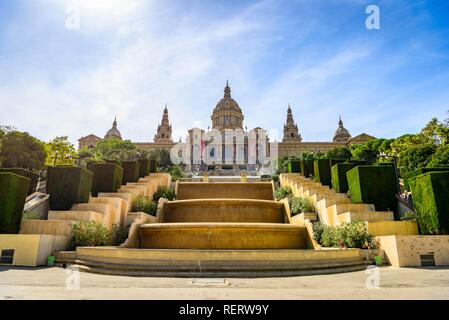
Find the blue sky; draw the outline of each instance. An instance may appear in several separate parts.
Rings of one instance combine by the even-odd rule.
[[[0,124],[12,125],[45,140],[67,134],[74,143],[82,136],[92,133],[103,137],[116,115],[123,137],[137,142],[152,141],[165,104],[168,104],[175,139],[184,138],[188,129],[196,126],[209,127],[211,111],[222,96],[226,80],[230,81],[233,96],[243,110],[248,128],[261,126],[280,138],[289,102],[304,141],[331,141],[340,113],[352,136],[365,132],[381,138],[416,132],[433,117],[446,118],[449,107],[449,1],[289,0],[234,1],[100,0],[0,0]],[[381,30],[368,30],[365,26],[365,8],[372,3],[380,7]],[[67,29],[67,6],[80,9],[80,29]]]

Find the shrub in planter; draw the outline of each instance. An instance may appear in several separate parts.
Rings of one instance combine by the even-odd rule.
[[[39,174],[36,173],[26,169],[20,168],[0,168],[0,172],[10,172],[27,178],[30,180],[29,187],[27,192],[27,196],[35,192],[36,190],[39,179]]]
[[[186,177],[186,176],[182,170],[180,166],[176,165],[171,167],[170,166],[169,172],[171,175],[172,181],[177,181],[181,179]]]
[[[422,168],[411,171],[407,173],[403,176],[405,190],[411,191],[411,187],[410,182],[417,176],[430,172],[434,172],[449,171],[449,167],[440,167],[436,168]]]
[[[111,233],[102,223],[94,221],[80,221],[72,224],[72,235],[71,246],[73,250],[77,247],[87,247],[106,246],[111,244]]]
[[[292,196],[292,189],[288,186],[284,186],[286,187],[280,187],[275,190],[274,196],[277,201],[281,200],[285,198],[291,198]]]
[[[141,177],[142,178],[147,176],[150,172],[150,160],[148,159],[140,159],[138,160],[139,166],[139,177]]]
[[[151,215],[156,216],[157,206],[155,202],[150,199],[152,198],[145,196],[136,196],[132,201],[132,207],[131,211],[134,212],[143,212]]]
[[[348,171],[355,167],[355,164],[349,163],[339,163],[331,167],[331,172],[332,188],[336,190],[336,192],[341,193],[347,193],[349,189],[346,174]]]
[[[175,191],[167,187],[159,187],[153,196],[153,201],[158,202],[160,198],[164,198],[169,200],[170,201],[174,200],[176,196]]]
[[[377,211],[395,211],[396,205],[396,195],[398,191],[397,188],[396,177],[393,166],[357,166],[347,172],[347,176],[350,196],[353,203],[359,203],[374,204]]]
[[[22,216],[30,181],[28,178],[8,172],[0,173],[0,234],[15,234],[19,233]]]
[[[306,177],[309,177],[314,175],[314,160],[301,160],[300,165],[301,163],[301,174]]]
[[[336,227],[320,224],[322,223],[314,223],[313,228],[315,240],[323,247],[357,248],[366,249],[371,248],[375,248],[376,244],[372,235],[368,233],[365,223],[360,221],[354,221],[356,222],[346,223]]]
[[[313,201],[308,198],[294,197],[293,196],[291,203],[291,208],[292,216],[302,213],[316,213],[317,211],[313,202]]]
[[[329,186],[333,185],[332,184],[331,177],[331,163],[330,159],[318,159],[314,161],[314,175],[315,181],[319,182],[324,185]]]
[[[123,161],[122,164],[123,171],[123,175],[122,184],[125,185],[129,182],[138,182],[139,178],[139,165],[138,161]]]
[[[89,200],[90,194],[92,187],[93,173],[87,169],[70,166],[60,166],[56,167],[47,167],[47,192],[50,196],[50,210],[59,211],[63,211],[70,210],[74,203],[87,203]]]
[[[158,164],[156,160],[150,160],[150,173],[156,173],[158,172],[157,167],[158,169]]]
[[[115,193],[120,188],[122,184],[123,174],[123,169],[117,165],[112,163],[103,163],[99,164],[94,164],[92,168],[93,175],[92,192],[93,197],[97,197],[99,192],[111,192]]]
[[[425,174],[415,177],[412,184],[413,203],[414,203],[418,216],[418,220],[420,228],[422,234],[449,234],[449,172],[430,172]]]
[[[288,164],[288,173],[301,173],[301,169],[300,160],[290,160]]]

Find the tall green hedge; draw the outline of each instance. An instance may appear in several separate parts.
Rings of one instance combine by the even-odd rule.
[[[307,178],[314,175],[314,160],[301,160],[300,165],[301,163],[301,174]]]
[[[420,228],[422,234],[449,234],[449,172],[430,172],[415,177],[412,184],[413,202],[417,211]]]
[[[139,166],[139,177],[146,177],[150,172],[150,163],[149,159],[140,159],[138,160]]]
[[[15,234],[19,233],[22,216],[30,181],[28,178],[9,172],[0,172],[0,234]]]
[[[70,210],[74,203],[87,203],[89,200],[91,188],[92,190],[93,173],[87,169],[70,166],[59,166],[55,167],[47,167],[47,192],[50,196],[50,210],[61,211]]]
[[[339,193],[345,193],[349,190],[347,177],[346,173],[357,165],[350,163],[339,163],[334,165],[331,169],[332,187],[334,189]]]
[[[123,169],[116,164],[110,163],[103,163],[101,164],[94,164],[92,170],[93,170],[92,195],[97,197],[99,192],[116,192],[120,188],[122,184],[123,174]]]
[[[158,169],[156,168],[158,168],[158,164],[156,160],[150,160],[150,173],[157,173]]]
[[[29,187],[28,192],[27,190],[27,195],[29,195],[35,192],[36,190],[39,178],[38,174],[23,168],[0,168],[0,172],[10,172],[27,178],[30,180]]]
[[[125,185],[129,182],[138,182],[139,178],[139,165],[138,161],[122,161],[123,175],[122,184]]]
[[[332,158],[331,157],[330,162],[331,167],[339,163],[343,163],[347,162],[347,159],[342,159]]]
[[[331,171],[331,163],[330,159],[318,159],[314,161],[314,175],[315,181],[319,182],[324,185],[331,186],[332,186]]]
[[[400,166],[399,168],[398,166],[399,173],[401,178],[404,178],[405,175],[410,172],[410,169],[408,167],[404,166]]]
[[[351,199],[354,203],[359,203],[374,204],[377,211],[394,211],[396,207],[396,202],[397,186],[396,177],[393,166],[357,166],[347,172],[348,185]]]
[[[288,172],[291,173],[301,173],[301,165],[299,160],[290,160],[288,163]]]
[[[411,190],[411,186],[410,183],[416,176],[421,175],[425,173],[431,172],[448,171],[449,171],[449,167],[440,167],[436,168],[422,168],[411,171],[407,173],[403,176],[404,184],[405,189],[409,191]]]

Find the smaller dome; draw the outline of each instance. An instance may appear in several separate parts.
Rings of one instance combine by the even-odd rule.
[[[117,123],[116,118],[113,123],[113,127],[109,130],[108,131],[105,136],[105,139],[117,139],[122,140],[121,134],[119,130],[117,128]]]
[[[343,142],[343,143],[347,142],[351,139],[351,135],[348,130],[344,127],[342,120],[340,116],[339,125],[339,126],[334,135],[333,141],[336,142]]]

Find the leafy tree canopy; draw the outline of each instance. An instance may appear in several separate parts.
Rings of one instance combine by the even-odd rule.
[[[46,166],[69,165],[73,165],[75,161],[77,154],[74,145],[68,141],[68,136],[60,136],[62,137],[57,137],[52,140],[48,143],[46,145],[47,158],[46,159]]]
[[[352,158],[352,154],[350,149],[346,147],[341,147],[330,150],[326,153],[326,157],[328,158],[339,159],[350,159]]]
[[[138,150],[136,146],[131,141],[127,140],[122,141],[122,140],[111,138],[113,139],[106,139],[102,140],[93,148],[92,153],[96,158],[103,160],[117,160],[121,161],[128,160],[134,160],[138,158]]]

